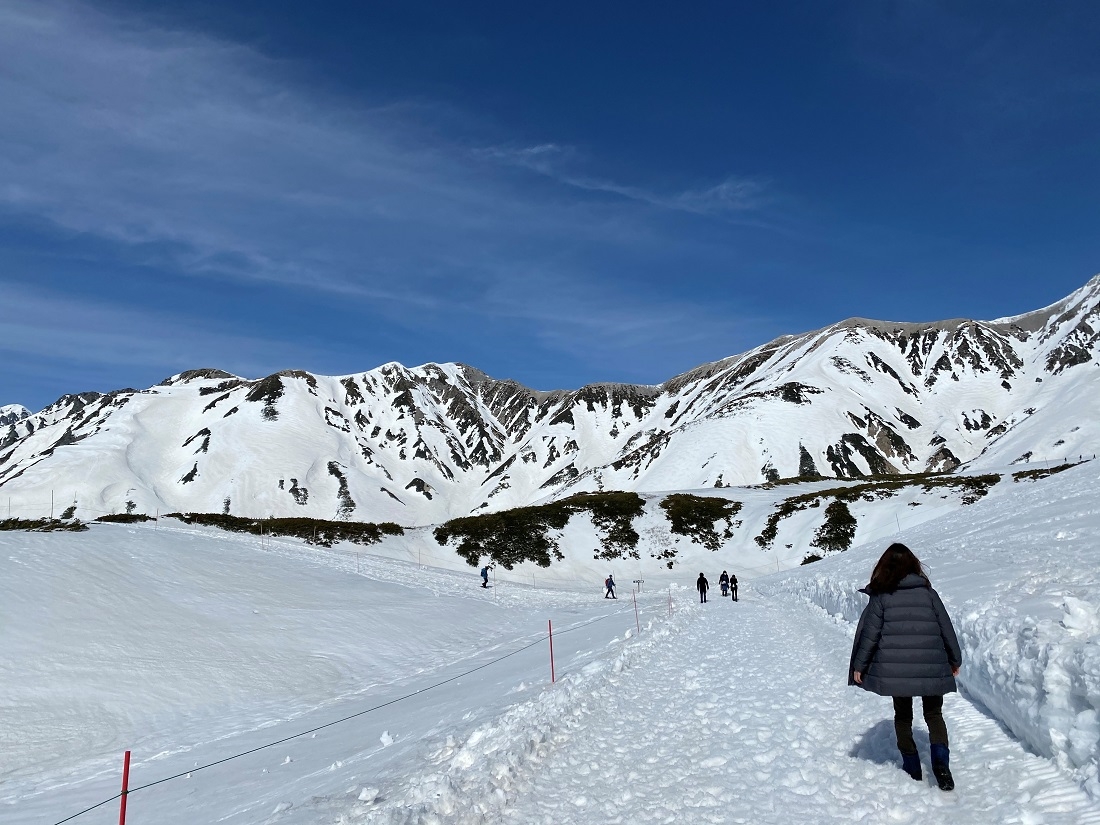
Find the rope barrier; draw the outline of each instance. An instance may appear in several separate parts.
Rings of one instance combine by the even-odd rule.
[[[127,796],[142,790],[180,778],[301,737],[339,724],[389,706],[456,681],[525,651],[547,640],[547,635],[541,635],[535,641],[486,663],[473,668],[465,672],[372,707],[315,727],[185,771],[131,788],[127,792]],[[558,631],[557,635],[563,635],[583,628],[625,612],[627,608],[622,608],[613,612],[579,624],[562,631]],[[122,793],[117,794],[53,824],[61,825],[120,798]]]

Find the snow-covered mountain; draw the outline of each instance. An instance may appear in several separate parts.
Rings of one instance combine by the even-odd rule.
[[[539,392],[459,364],[430,364],[410,369],[394,362],[357,375],[331,377],[290,370],[252,381],[212,369],[184,372],[148,389],[66,395],[45,410],[0,427],[0,489],[25,516],[35,516],[53,492],[83,516],[124,510],[228,512],[245,516],[292,515],[423,525],[487,509],[497,510],[582,491],[609,489],[653,491],[751,484],[777,477],[824,475],[846,477],[988,467],[1095,452],[1100,439],[1100,279],[1099,275],[1071,296],[1045,309],[995,321],[955,320],[924,324],[849,319],[817,331],[778,339],[746,353],[702,366],[655,387],[597,383],[574,391]]]

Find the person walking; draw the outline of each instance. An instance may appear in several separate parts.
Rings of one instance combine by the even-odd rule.
[[[483,580],[482,587],[487,589],[488,585],[489,573],[493,565],[487,565],[482,568],[481,572],[481,576]]]
[[[709,583],[704,574],[701,572],[696,585],[700,595],[700,603],[706,603],[707,600],[706,595],[709,588]]]
[[[722,593],[721,592],[722,597],[726,597],[728,593],[730,580],[727,572],[723,571],[720,576],[719,582]]]
[[[737,578],[735,574],[730,574],[730,585],[732,601],[734,602],[738,601],[738,582]]]
[[[609,598],[613,599],[617,598],[614,591],[615,583],[611,574],[605,580],[606,593],[605,594],[605,599]]]
[[[955,679],[961,668],[962,652],[954,629],[941,599],[932,587],[922,564],[907,546],[895,542],[889,546],[874,568],[869,584],[860,590],[870,597],[857,626],[849,670],[849,684],[893,699],[895,732],[904,770],[915,780],[923,780],[921,764],[912,732],[914,696],[922,696],[923,714],[929,731],[932,770],[940,790],[954,790],[954,781],[949,768],[949,739],[942,711],[944,694],[957,691]]]

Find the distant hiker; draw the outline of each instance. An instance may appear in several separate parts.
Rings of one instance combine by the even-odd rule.
[[[609,574],[604,583],[606,588],[605,599],[609,598],[613,599],[617,598],[614,591],[615,583],[611,574]]]
[[[706,595],[709,588],[709,583],[704,574],[701,572],[696,585],[700,595],[700,603],[706,603],[707,600]]]
[[[947,728],[942,714],[943,695],[957,690],[955,679],[961,668],[962,653],[954,628],[938,594],[932,587],[920,562],[906,545],[895,543],[889,546],[874,568],[869,585],[861,590],[870,597],[857,626],[849,670],[849,684],[893,699],[895,716],[894,725],[903,768],[913,779],[922,780],[921,764],[912,732],[913,714],[912,697],[921,696],[930,739],[932,770],[940,790],[953,791],[954,783],[949,768],[949,748]]]
[[[726,597],[728,593],[730,581],[728,573],[724,571],[720,574],[719,582],[722,593],[721,592],[722,597]]]
[[[730,574],[730,582],[732,601],[738,601],[738,580],[735,574]]]
[[[483,580],[482,587],[487,589],[488,585],[489,573],[493,565],[487,565],[481,569],[481,576]]]

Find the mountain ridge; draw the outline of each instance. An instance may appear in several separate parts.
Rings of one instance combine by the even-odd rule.
[[[78,513],[175,510],[391,521],[413,526],[600,489],[653,491],[751,484],[780,477],[825,475],[846,478],[998,466],[1063,453],[1094,452],[1100,433],[1092,420],[1100,392],[1100,279],[1099,275],[1066,298],[1039,310],[990,322],[962,318],[924,324],[852,318],[799,335],[785,335],[743,353],[700,365],[656,386],[601,382],[570,390],[532,390],[513,380],[493,378],[474,366],[450,363],[406,367],[393,361],[362,373],[327,377],[290,369],[252,380],[211,368],[183,371],[148,389],[65,395],[44,410],[0,425],[0,491],[38,502],[49,490],[70,488]]]

